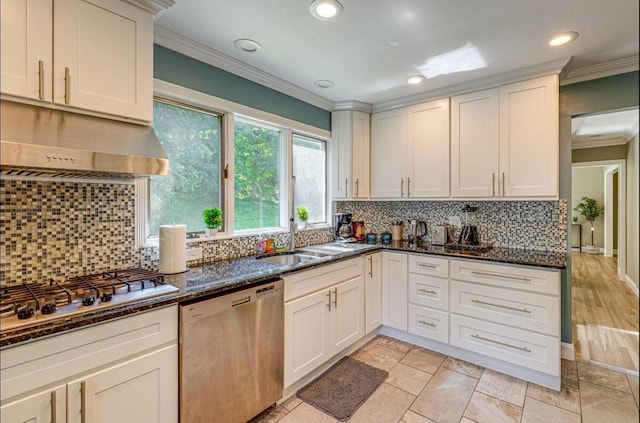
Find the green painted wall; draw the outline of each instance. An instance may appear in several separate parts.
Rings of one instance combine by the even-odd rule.
[[[566,199],[568,204],[571,204],[571,174],[572,168],[571,131],[571,118],[579,115],[633,108],[638,107],[639,71],[568,85],[560,87],[559,107],[560,111],[559,133],[560,149],[560,198]],[[567,269],[562,272],[562,279],[561,294],[562,298],[561,337],[563,343],[572,343],[571,300],[571,231],[568,231]],[[633,256],[628,256],[628,260],[632,260]],[[571,212],[567,217],[571,220]]]
[[[154,49],[154,78],[175,84],[217,97],[287,118],[325,130],[330,130],[331,112],[304,102],[210,65],[155,44]]]
[[[627,144],[622,144],[620,145],[602,147],[578,149],[572,150],[572,163],[580,163],[597,161],[626,159],[627,155]]]

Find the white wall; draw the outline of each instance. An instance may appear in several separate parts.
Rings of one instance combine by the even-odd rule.
[[[640,281],[639,274],[639,232],[640,228],[639,219],[639,142],[638,133],[628,143],[627,163],[627,231],[627,254],[626,277],[632,281],[638,287]]]
[[[596,199],[599,205],[604,205],[604,166],[594,166],[592,167],[574,167],[572,170],[572,195],[571,216],[578,216],[578,223],[582,223],[582,247],[591,244],[590,223],[578,212],[573,209],[581,202],[582,197],[587,196]],[[599,248],[604,248],[604,217],[600,215],[595,222],[594,243]],[[605,210],[605,214],[612,211]]]

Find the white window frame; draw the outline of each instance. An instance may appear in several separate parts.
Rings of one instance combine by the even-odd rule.
[[[222,120],[223,137],[222,142],[223,155],[221,164],[223,169],[227,168],[228,177],[222,179],[224,232],[217,234],[216,239],[245,236],[271,232],[288,231],[289,214],[292,210],[292,201],[289,181],[292,174],[292,162],[293,134],[320,140],[327,142],[326,178],[329,185],[330,165],[331,132],[306,124],[193,90],[163,81],[154,79],[154,96],[225,115]],[[281,161],[282,165],[280,181],[281,187],[280,227],[237,231],[233,228],[234,214],[234,151],[233,144],[235,136],[234,127],[236,118],[282,131]],[[135,220],[136,248],[158,245],[158,236],[149,237],[148,215],[149,207],[149,178],[142,178],[135,181]],[[330,194],[327,188],[326,197],[327,210],[326,215],[329,221],[331,204]],[[332,222],[328,221],[315,227],[330,227]],[[195,240],[202,241],[202,237]]]

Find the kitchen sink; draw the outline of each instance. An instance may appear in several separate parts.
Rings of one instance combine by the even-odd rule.
[[[336,255],[349,252],[372,248],[369,245],[353,243],[349,243],[331,242],[333,243],[321,244],[303,248],[304,253],[307,254],[315,252],[316,253],[321,253],[332,255]]]
[[[255,258],[262,262],[277,264],[282,265],[289,265],[304,264],[313,262],[321,259],[328,256],[325,254],[320,254],[312,252],[303,252],[290,252],[266,256],[262,256]]]

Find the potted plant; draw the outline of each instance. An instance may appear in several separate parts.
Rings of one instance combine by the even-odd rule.
[[[573,223],[577,223],[578,221],[578,216],[573,216],[572,219],[573,219]]]
[[[308,209],[304,206],[298,206],[300,207],[296,207],[296,213],[299,220],[302,224],[302,228],[306,228],[308,219],[309,217]]]
[[[591,244],[586,246],[583,250],[588,253],[594,254],[598,254],[598,250],[594,243],[594,222],[599,216],[604,214],[604,206],[600,206],[595,199],[591,198],[587,196],[583,196],[581,202],[573,209],[578,212],[590,223],[591,235]]]
[[[220,208],[216,206],[213,206],[209,208],[205,208],[202,212],[202,214],[206,229],[205,232],[208,237],[212,237],[216,235],[218,230],[222,224],[222,212]]]

